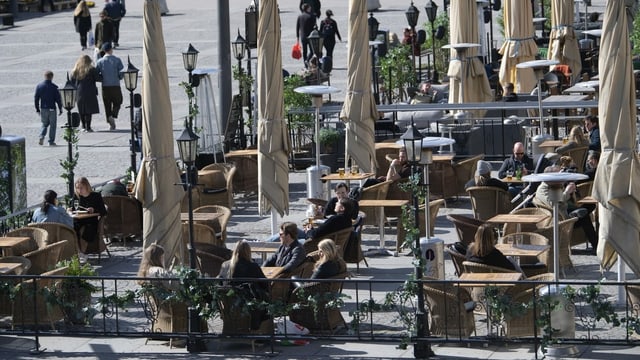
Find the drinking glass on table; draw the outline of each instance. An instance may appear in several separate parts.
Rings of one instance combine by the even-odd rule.
[[[509,170],[506,173],[506,179],[508,180],[512,180],[513,175],[513,171]]]
[[[345,169],[341,167],[341,168],[338,169],[339,176],[342,177],[343,177],[345,173]]]
[[[74,200],[73,203],[73,208],[72,210],[76,212],[79,210],[79,200]]]

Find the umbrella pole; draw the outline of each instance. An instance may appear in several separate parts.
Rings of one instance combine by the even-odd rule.
[[[271,212],[271,234],[276,234],[279,230],[278,231],[277,220],[277,211],[273,207],[272,205]]]
[[[562,190],[553,189],[550,194],[552,198],[551,199],[553,203],[553,236],[554,274],[554,281],[557,283],[559,280],[559,252],[559,220],[558,216],[559,206],[559,201],[562,191]]]
[[[315,108],[315,147],[316,165],[319,170],[320,164],[320,146],[319,142],[320,120],[320,108],[322,105],[322,95],[315,95],[313,96]]]

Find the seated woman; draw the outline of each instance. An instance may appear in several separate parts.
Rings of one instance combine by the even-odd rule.
[[[105,216],[107,211],[100,193],[93,191],[91,185],[86,177],[80,177],[75,183],[75,192],[73,200],[79,200],[79,208],[82,210],[86,210],[89,214],[98,213],[99,216],[74,220],[74,228],[79,238],[83,239],[88,243],[94,243],[97,241],[98,233],[98,225],[100,217]]]
[[[523,273],[521,269],[517,264],[513,262],[493,246],[496,242],[494,230],[492,226],[488,224],[482,224],[475,233],[474,243],[470,244],[466,254],[466,259],[469,261],[516,271]]]
[[[583,130],[581,126],[575,125],[570,131],[568,137],[568,142],[562,146],[561,146],[556,149],[556,153],[561,155],[572,149],[583,146],[589,146],[589,139],[585,135]]]
[[[345,262],[340,255],[339,251],[334,241],[330,239],[324,239],[319,242],[318,249],[320,257],[316,262],[311,278],[314,279],[324,279],[333,277],[346,271],[347,267]]]
[[[233,251],[231,259],[224,262],[221,267],[219,278],[227,279],[238,278],[258,278],[262,279],[266,278],[260,266],[252,260],[250,243],[245,240],[241,240],[236,245]],[[268,293],[268,286],[266,282],[256,282],[256,285],[262,288],[262,290]]]
[[[143,251],[143,257],[140,264],[137,276],[141,278],[171,278],[176,276],[171,270],[165,269],[165,258],[164,260],[165,250],[161,245],[153,243]],[[167,289],[176,289],[180,287],[179,280],[165,280],[160,283]],[[148,280],[138,280],[139,284],[144,284],[148,282]]]
[[[44,195],[44,201],[41,207],[35,210],[31,220],[36,223],[47,222],[53,222],[63,224],[73,228],[73,220],[66,210],[58,205],[56,192],[52,190],[47,190]]]
[[[465,185],[465,190],[470,187],[477,186],[491,186],[500,188],[506,191],[508,190],[508,185],[502,182],[501,180],[491,177],[491,172],[492,168],[489,162],[480,159],[477,163],[477,169],[474,178],[468,181]]]

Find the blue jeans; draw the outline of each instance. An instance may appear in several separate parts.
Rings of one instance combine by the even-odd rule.
[[[41,119],[42,124],[40,134],[40,138],[42,139],[46,136],[48,127],[49,129],[49,144],[55,143],[56,130],[57,126],[57,115],[55,109],[41,109],[40,113]]]

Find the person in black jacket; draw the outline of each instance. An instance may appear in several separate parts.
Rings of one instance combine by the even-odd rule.
[[[347,267],[345,262],[342,258],[334,241],[330,239],[324,239],[318,243],[318,248],[320,253],[320,257],[316,263],[310,279],[322,279],[331,278],[346,271]]]
[[[330,217],[316,229],[309,227],[306,230],[307,239],[318,238],[322,238],[330,234],[353,226],[351,217],[347,214],[351,214],[353,210],[353,201],[348,198],[343,198],[336,203],[335,208],[336,215]]]
[[[296,37],[300,42],[302,47],[303,53],[302,59],[305,63],[305,67],[308,66],[308,62],[313,54],[312,49],[310,49],[310,44],[308,40],[308,36],[309,36],[316,26],[316,17],[312,13],[311,6],[306,3],[302,5],[302,13],[298,16],[296,24]]]
[[[496,267],[522,272],[519,266],[507,258],[500,250],[496,249],[494,245],[496,242],[494,230],[491,224],[482,224],[475,233],[474,242],[469,247],[466,253],[466,257],[467,261],[479,263]]]
[[[331,57],[333,56],[333,52],[336,42],[336,35],[340,42],[342,39],[338,29],[338,25],[336,21],[332,18],[333,14],[332,10],[328,9],[326,12],[326,18],[320,22],[320,32],[323,39],[323,46],[326,51],[326,56]]]
[[[521,175],[524,176],[534,171],[533,159],[529,158],[525,153],[523,142],[515,142],[513,149],[513,153],[509,158],[505,159],[498,171],[498,177],[501,179],[507,175],[507,171],[511,171],[515,175],[518,169],[521,171]],[[509,185],[509,191],[512,197],[514,197],[524,189],[521,185]]]
[[[78,3],[73,13],[74,17],[74,24],[76,32],[79,33],[81,45],[81,50],[87,50],[87,35],[92,29],[91,17],[89,9],[85,1],[83,0]]]
[[[491,186],[500,188],[507,191],[509,186],[498,179],[491,177],[491,172],[492,168],[489,162],[483,160],[479,160],[477,164],[477,169],[474,178],[468,181],[465,185],[465,190],[470,187],[475,186]]]
[[[281,225],[279,234],[281,243],[281,245],[273,255],[263,263],[263,266],[268,267],[281,267],[283,268],[281,272],[290,272],[303,263],[306,257],[306,253],[301,243],[297,242],[297,224],[290,222],[286,222]],[[273,277],[276,277],[276,273]]]
[[[341,182],[335,185],[334,191],[336,196],[330,199],[325,207],[324,212],[324,217],[327,218],[337,214],[335,210],[336,205],[339,200],[345,198],[349,198],[349,188],[347,184],[343,182]],[[354,220],[358,218],[359,208],[358,202],[352,199],[353,208],[350,216]]]
[[[98,240],[98,228],[99,218],[107,214],[107,210],[100,193],[93,191],[91,185],[86,177],[80,177],[75,183],[75,192],[73,200],[79,200],[79,210],[86,211],[90,214],[97,213],[100,215],[96,217],[90,217],[82,219],[74,219],[74,227],[79,238],[83,238],[87,243],[92,243]]]

